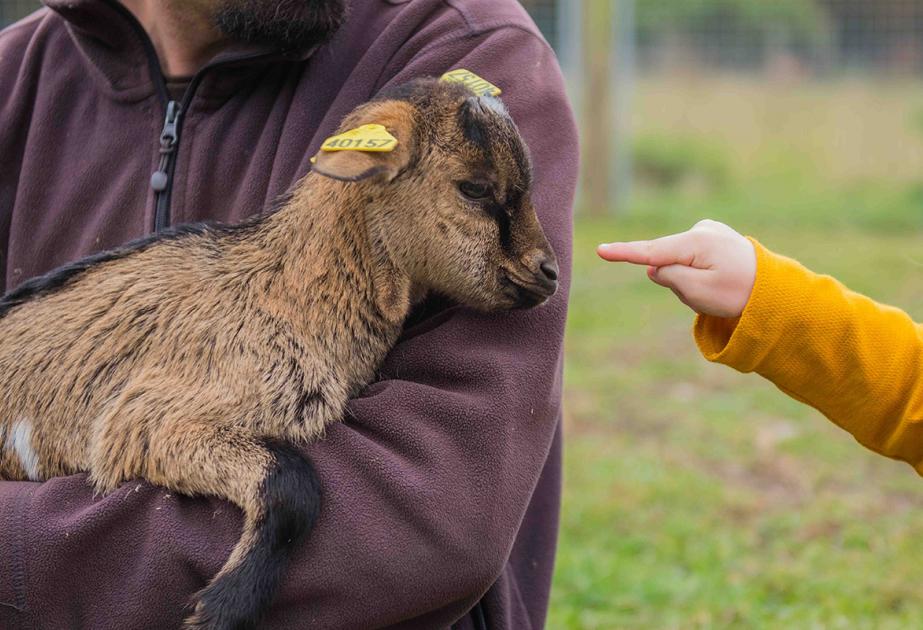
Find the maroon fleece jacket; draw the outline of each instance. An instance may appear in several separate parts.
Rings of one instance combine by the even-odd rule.
[[[325,494],[321,519],[309,542],[296,553],[265,627],[283,629],[449,628],[530,629],[544,626],[559,513],[562,343],[570,269],[571,209],[578,163],[575,128],[555,56],[515,0],[353,0],[351,17],[330,42],[308,53],[237,49],[222,53],[193,80],[183,106],[166,219],[173,224],[206,220],[235,221],[265,209],[310,169],[309,159],[342,116],[386,86],[464,66],[497,84],[535,159],[534,205],[562,265],[562,289],[546,306],[534,311],[487,315],[456,307],[419,311],[383,367],[380,380],[351,402],[347,419],[306,450],[318,468]],[[156,204],[149,177],[158,168],[159,144],[168,98],[151,44],[136,21],[115,0],[46,0],[47,7],[0,33],[0,281],[7,290],[54,267],[154,231]],[[84,474],[37,483],[0,482],[0,629],[160,629],[178,627],[190,598],[222,566],[241,531],[240,511],[217,499],[180,497],[141,481],[128,482],[109,496],[94,496]]]

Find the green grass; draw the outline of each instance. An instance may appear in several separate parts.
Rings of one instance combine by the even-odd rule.
[[[919,183],[908,177],[841,178],[840,170],[781,163],[766,169],[768,145],[741,166],[730,184],[718,191],[646,190],[617,219],[580,219],[577,226],[572,304],[567,337],[565,503],[549,628],[923,628],[923,482],[910,467],[869,453],[816,412],[790,400],[761,378],[706,363],[696,352],[690,334],[692,315],[670,293],[648,282],[642,269],[606,264],[595,259],[594,246],[603,241],[651,237],[686,228],[704,216],[724,220],[768,245],[883,301],[896,304],[923,321],[923,195]]]

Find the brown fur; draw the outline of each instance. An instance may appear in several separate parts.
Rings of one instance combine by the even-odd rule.
[[[250,551],[266,513],[265,480],[280,456],[264,442],[268,438],[298,443],[322,437],[325,427],[341,418],[347,399],[372,380],[378,365],[395,342],[411,305],[432,290],[479,309],[493,310],[535,305],[555,290],[541,264],[553,268],[553,256],[529,200],[530,172],[518,131],[496,103],[474,98],[461,87],[425,80],[359,108],[342,123],[342,131],[370,122],[384,124],[400,142],[394,153],[319,153],[315,171],[302,179],[280,211],[237,228],[212,228],[162,239],[91,265],[65,281],[39,283],[32,295],[9,295],[0,321],[0,479],[40,479],[86,471],[99,492],[109,492],[125,480],[140,477],[182,493],[223,497],[242,507],[247,518],[243,537],[214,583],[234,569]],[[494,191],[491,207],[509,214],[500,219],[459,193],[458,181],[489,181]],[[189,625],[223,627],[201,602]],[[510,236],[503,243],[501,219],[509,222]]]

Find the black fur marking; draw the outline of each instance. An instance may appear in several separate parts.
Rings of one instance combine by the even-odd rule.
[[[57,268],[41,276],[29,280],[0,298],[0,318],[4,317],[9,311],[17,306],[64,288],[87,271],[102,264],[126,258],[136,253],[144,251],[161,243],[175,241],[190,237],[209,235],[217,237],[240,237],[254,229],[265,218],[262,214],[240,224],[228,225],[217,223],[201,223],[182,225],[138,239],[118,248],[91,255],[72,263]]]
[[[501,137],[493,137],[486,129],[488,122],[484,119],[490,115],[485,108],[484,100],[491,97],[482,97],[467,99],[459,111],[459,122],[465,138],[483,151],[491,162],[496,162],[494,151],[500,144],[511,153],[521,180],[511,182],[513,188],[519,188],[526,191],[531,190],[532,182],[532,166],[530,157],[524,144],[520,139],[515,123],[502,106],[488,108],[493,115],[501,117],[507,128]]]
[[[98,392],[99,383],[111,383],[113,374],[118,370],[123,359],[127,358],[131,354],[127,352],[110,361],[100,363],[86,383],[82,396],[82,400],[85,404],[89,404],[94,393]]]
[[[511,220],[506,208],[502,205],[494,202],[489,202],[484,205],[485,210],[494,220],[498,224],[501,247],[508,252],[512,250],[512,235]]]
[[[469,98],[463,103],[458,112],[459,120],[459,125],[464,135],[465,139],[481,150],[489,157],[491,153],[491,139],[485,131],[483,123],[481,119],[481,110],[477,99]]]
[[[322,392],[316,389],[303,391],[299,397],[297,407],[300,411],[304,412],[310,407],[313,409],[320,405],[325,404],[325,398],[322,393]]]
[[[274,458],[274,464],[263,481],[261,493],[265,514],[259,523],[255,542],[248,553],[237,567],[204,590],[200,600],[199,624],[204,628],[216,628],[241,630],[255,628],[270,605],[292,553],[306,538],[314,528],[321,506],[320,484],[313,465],[292,446],[273,440],[265,440],[264,445]]]
[[[507,192],[505,203],[506,207],[511,208],[515,208],[517,209],[521,207],[525,193],[523,190],[517,187],[511,187]]]
[[[514,160],[516,161],[518,169],[521,174],[523,179],[521,183],[522,189],[526,191],[531,190],[533,182],[532,177],[533,176],[531,159],[524,145],[519,142],[513,142],[510,147],[513,153]]]
[[[146,249],[155,242],[152,236],[134,242],[122,248],[103,252],[89,256],[78,261],[55,269],[42,276],[29,280],[4,296],[0,301],[0,319],[4,316],[13,308],[39,297],[56,291],[67,285],[74,279],[88,270],[101,264],[123,258],[134,252]]]

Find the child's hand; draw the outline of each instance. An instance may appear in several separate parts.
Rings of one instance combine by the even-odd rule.
[[[611,261],[648,265],[648,277],[657,284],[672,289],[682,302],[698,313],[725,318],[740,317],[747,303],[754,285],[756,272],[756,253],[750,241],[725,224],[709,220],[698,222],[690,231],[654,240],[599,245],[597,252],[601,258]]]

